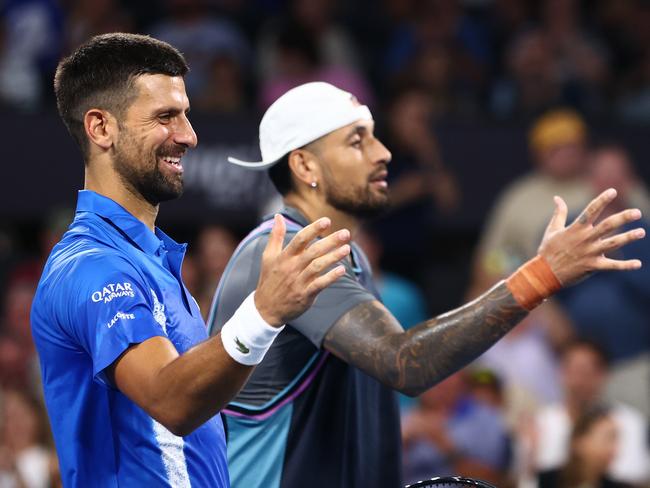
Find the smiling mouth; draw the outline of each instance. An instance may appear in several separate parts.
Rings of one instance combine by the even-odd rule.
[[[164,164],[168,166],[176,173],[183,173],[183,167],[181,163],[181,157],[177,156],[165,156],[159,158]]]

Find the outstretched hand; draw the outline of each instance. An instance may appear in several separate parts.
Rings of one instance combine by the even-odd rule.
[[[350,253],[350,231],[343,229],[319,240],[315,238],[325,234],[331,225],[331,221],[327,217],[317,220],[297,233],[283,250],[283,244],[286,231],[286,226],[282,216],[276,214],[273,228],[263,255],[260,276],[255,294],[255,304],[259,312],[266,322],[275,326],[279,326],[300,315],[312,305],[318,293],[331,284],[344,274],[345,270],[343,264],[329,269]]]
[[[646,236],[643,228],[637,228],[626,232],[616,233],[621,226],[640,219],[642,213],[637,209],[627,209],[606,218],[595,224],[604,209],[617,195],[616,190],[610,188],[591,201],[574,222],[566,226],[568,210],[565,202],[558,195],[554,199],[556,207],[553,215],[548,225],[538,251],[546,260],[560,282],[565,286],[576,282],[593,272],[601,270],[632,270],[640,268],[642,264],[638,259],[621,260],[609,258],[605,254]]]

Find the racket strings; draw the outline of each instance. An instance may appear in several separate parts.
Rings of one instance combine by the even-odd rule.
[[[413,484],[408,485],[404,488],[464,488],[468,487],[485,488],[497,488],[492,485],[481,480],[452,476],[454,477],[439,477],[421,481]]]

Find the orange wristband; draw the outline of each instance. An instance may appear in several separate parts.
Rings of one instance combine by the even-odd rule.
[[[524,308],[530,311],[540,304],[543,300],[559,290],[562,285],[543,256],[539,255],[524,264],[506,280],[506,284],[516,301]]]

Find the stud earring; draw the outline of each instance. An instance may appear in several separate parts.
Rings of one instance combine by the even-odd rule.
[[[314,189],[317,188],[317,183],[316,181],[312,181],[310,185],[312,189],[313,187]]]

